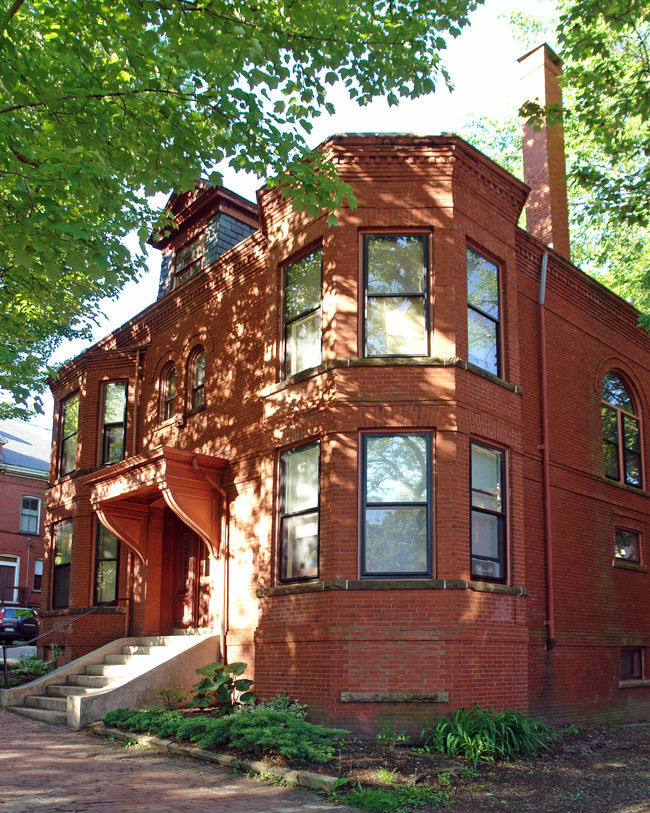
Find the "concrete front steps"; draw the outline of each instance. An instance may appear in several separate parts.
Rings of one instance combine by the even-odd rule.
[[[78,729],[101,718],[107,711],[121,707],[137,707],[156,704],[156,689],[165,688],[185,692],[200,679],[194,670],[209,663],[219,660],[219,636],[207,634],[195,635],[184,634],[161,637],[119,639],[33,682],[12,689],[0,690],[0,705],[11,711],[36,720]]]

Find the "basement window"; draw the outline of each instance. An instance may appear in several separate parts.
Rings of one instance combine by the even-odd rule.
[[[620,665],[621,680],[641,680],[644,676],[644,658],[645,652],[643,647],[636,647],[634,648],[622,648],[620,654],[621,667]]]
[[[629,562],[639,564],[641,563],[640,554],[640,535],[638,532],[617,528],[615,531],[615,559]]]

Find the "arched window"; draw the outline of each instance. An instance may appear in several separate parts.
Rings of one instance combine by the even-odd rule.
[[[603,451],[605,463],[605,475],[609,478],[632,486],[641,487],[642,483],[641,464],[641,451],[639,422],[634,402],[628,389],[619,376],[610,372],[605,375],[602,388]]]
[[[176,367],[172,364],[166,368],[162,378],[162,420],[165,421],[173,417],[175,410],[176,388]]]
[[[190,367],[191,395],[191,409],[199,409],[204,403],[205,355],[204,349],[199,349],[193,354]]]

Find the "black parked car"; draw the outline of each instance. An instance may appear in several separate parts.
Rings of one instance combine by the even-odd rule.
[[[40,619],[36,611],[31,608],[23,606],[7,605],[2,605],[0,608],[0,644],[5,643],[9,644],[15,641],[26,641],[35,637],[39,634],[40,624]]]

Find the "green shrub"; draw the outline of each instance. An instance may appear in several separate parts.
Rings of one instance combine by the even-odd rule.
[[[325,728],[308,722],[297,717],[291,711],[273,711],[262,707],[253,709],[248,714],[237,714],[227,719],[227,723],[229,744],[242,751],[259,755],[266,754],[279,754],[294,761],[301,762],[311,761],[321,763],[329,761],[335,754],[334,740],[348,732],[342,730]]]
[[[22,655],[16,664],[12,666],[12,671],[23,675],[35,678],[41,677],[48,674],[56,668],[56,662],[60,653],[62,652],[62,648],[55,644],[51,650],[51,657],[47,660],[40,659],[35,655]]]
[[[193,742],[204,748],[227,746],[242,752],[258,755],[277,754],[298,762],[328,762],[334,755],[336,738],[348,732],[335,729],[329,729],[307,722],[288,710],[276,711],[258,707],[248,712],[219,717],[206,715],[186,716],[177,711],[168,711],[157,708],[136,711],[122,708],[107,713],[102,720],[107,725],[130,731],[139,732]]]
[[[422,732],[425,747],[453,756],[461,755],[475,767],[480,760],[496,759],[506,759],[517,756],[533,756],[541,750],[549,750],[549,743],[555,736],[553,729],[544,722],[506,708],[498,713],[491,707],[485,712],[478,704],[468,711],[463,707],[459,708],[453,717],[443,717],[432,726],[424,728]]]
[[[301,719],[306,719],[307,713],[307,705],[303,705],[292,699],[287,695],[279,695],[260,701],[255,706],[249,705],[240,707],[237,712],[248,712],[252,710],[263,709],[275,711],[286,711]]]

